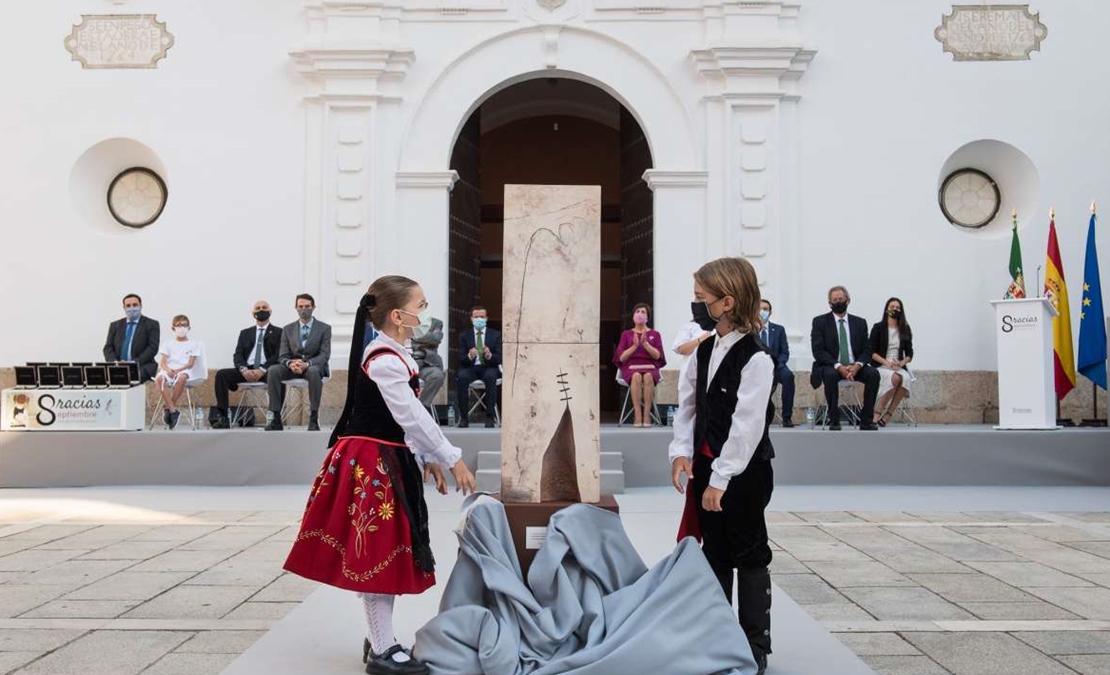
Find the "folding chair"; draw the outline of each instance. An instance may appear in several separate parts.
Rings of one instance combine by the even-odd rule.
[[[282,408],[280,416],[283,423],[289,423],[289,420],[302,417],[306,406],[306,400],[308,396],[308,380],[302,377],[291,379],[283,381],[282,384],[286,389]],[[290,389],[299,390],[301,394],[294,404],[290,405]],[[321,381],[322,385],[326,385],[331,376],[324,376]]]
[[[485,391],[485,383],[481,380],[474,380],[468,386],[468,417],[473,415],[475,411],[481,408],[484,414],[488,416],[489,412],[487,408],[483,394]],[[496,392],[494,392],[492,401],[495,424],[500,428],[501,422],[496,397]],[[496,380],[496,386],[501,386],[502,382],[502,378]]]
[[[241,420],[244,413],[248,410],[257,409],[268,410],[267,382],[245,382],[238,385],[240,396],[229,423],[233,426]]]
[[[842,413],[847,413],[847,421],[849,424],[858,425],[860,421],[860,412],[862,409],[862,402],[859,396],[858,390],[853,386],[860,383],[850,380],[841,380],[837,383],[840,390],[840,407]],[[821,418],[822,429],[826,429],[830,425],[827,398],[825,404],[817,407],[818,416]],[[846,391],[851,393],[855,403],[844,405],[843,400]]]
[[[623,426],[634,414],[634,406],[631,405],[630,394],[630,385],[623,379],[619,368],[617,368],[615,380],[624,390],[620,415],[618,422],[618,426]],[[659,411],[657,401],[653,399],[650,414],[653,422],[661,427],[663,423]]]
[[[191,390],[203,384],[207,379],[206,353],[204,343],[199,343],[197,356],[193,368],[189,370],[184,392],[186,401],[187,416],[191,429],[196,430],[195,412],[196,408],[191,395]],[[160,394],[157,403],[153,411],[149,429],[153,429],[155,425],[160,423],[165,426],[161,418],[165,405]]]

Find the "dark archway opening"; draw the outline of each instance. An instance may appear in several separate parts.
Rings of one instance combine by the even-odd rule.
[[[604,421],[615,421],[621,400],[611,359],[622,330],[631,326],[631,308],[638,302],[653,303],[653,198],[641,176],[653,165],[649,145],[635,117],[613,97],[594,85],[563,78],[528,80],[502,90],[483,103],[464,124],[453,150],[450,167],[460,174],[450,199],[448,382],[453,382],[459,330],[468,330],[470,307],[481,304],[488,309],[490,326],[501,331],[504,185],[514,184],[601,185],[602,198],[601,249],[600,402]]]

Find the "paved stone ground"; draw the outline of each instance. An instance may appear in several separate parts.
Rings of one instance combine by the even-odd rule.
[[[892,675],[1110,674],[1110,513],[775,511],[769,518],[775,548],[774,579],[786,592],[880,673]],[[0,674],[216,675],[316,587],[280,570],[299,515],[295,511],[105,508],[43,500],[0,501]],[[663,503],[659,512],[675,510]]]

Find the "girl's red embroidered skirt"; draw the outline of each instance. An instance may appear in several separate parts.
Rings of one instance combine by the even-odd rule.
[[[396,595],[421,593],[435,584],[434,572],[420,569],[414,556],[413,536],[405,506],[405,484],[413,485],[412,477],[397,476],[398,471],[418,471],[408,448],[364,437],[344,437],[330,449],[312,488],[299,532],[283,568],[308,579],[353,591]],[[416,475],[414,485],[421,486],[421,477]]]

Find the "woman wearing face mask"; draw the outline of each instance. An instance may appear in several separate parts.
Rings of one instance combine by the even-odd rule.
[[[170,430],[176,428],[180,415],[175,405],[183,393],[191,370],[195,364],[200,344],[189,338],[190,326],[189,318],[184,315],[176,315],[172,321],[173,338],[162,343],[158,353],[159,370],[155,378],[155,383],[159,390],[164,404],[163,421]]]
[[[900,299],[891,297],[886,303],[883,320],[874,325],[870,334],[870,346],[872,353],[872,363],[877,369],[880,375],[880,383],[875,411],[874,422],[882,428],[890,421],[903,399],[909,395],[909,387],[914,378],[908,367],[913,358],[912,331],[905,317],[904,306]]]
[[[633,328],[623,331],[616,353],[616,365],[620,368],[622,380],[628,384],[634,410],[634,427],[645,428],[652,426],[651,412],[653,403],[655,386],[660,380],[660,368],[666,364],[661,335],[656,331],[647,327],[650,316],[650,307],[644,303],[638,303],[633,309]]]
[[[475,490],[475,478],[461,458],[461,450],[449,442],[418,398],[419,386],[416,364],[402,345],[407,338],[424,335],[431,323],[423,291],[417,283],[400,275],[378,278],[364,295],[356,314],[350,358],[348,389],[344,409],[329,442],[328,454],[311,490],[301,528],[283,568],[309,579],[359,593],[368,624],[362,651],[367,673],[374,675],[424,675],[428,668],[398,643],[391,624],[395,595],[422,593],[435,583],[434,564],[429,539],[427,510],[423,496],[423,479],[434,476],[437,491],[447,494],[443,468],[449,468],[458,489],[465,494]],[[379,334],[362,349],[369,321]],[[425,465],[423,478],[418,460]]]

